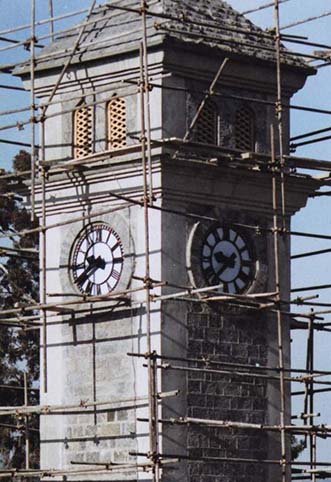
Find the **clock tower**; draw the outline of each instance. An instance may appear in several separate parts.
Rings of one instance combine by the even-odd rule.
[[[41,416],[41,469],[62,469],[69,480],[145,480],[160,477],[163,481],[206,482],[276,482],[288,476],[289,438],[284,425],[290,423],[290,390],[280,373],[280,362],[290,368],[290,318],[280,314],[280,301],[286,307],[290,292],[290,245],[288,233],[291,216],[306,204],[307,196],[319,186],[311,179],[298,174],[277,162],[279,150],[288,153],[289,131],[288,108],[283,111],[282,132],[278,133],[275,111],[277,100],[275,41],[221,0],[162,0],[141,9],[122,0],[93,9],[86,21],[57,39],[36,58],[35,89],[43,107],[42,128],[43,150],[39,158],[43,181],[36,185],[37,214],[45,223],[42,258],[44,281],[42,288],[47,305],[42,342],[43,378],[41,404],[62,408]],[[281,58],[283,106],[314,71],[296,57],[283,51]],[[29,89],[30,75],[24,70],[18,72]],[[286,201],[279,193],[285,185]]]

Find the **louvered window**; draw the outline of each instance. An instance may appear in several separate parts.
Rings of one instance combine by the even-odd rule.
[[[114,149],[123,147],[127,144],[126,137],[126,104],[125,99],[121,98],[115,98],[109,102],[107,106],[107,121],[108,131],[107,135],[108,143],[108,149]]]
[[[74,112],[74,158],[80,158],[92,153],[92,136],[93,114],[93,108],[85,104],[85,101],[82,101]]]
[[[242,107],[237,110],[235,118],[235,147],[242,151],[255,151],[255,117],[253,111],[246,107]]]
[[[195,140],[198,142],[216,145],[217,143],[217,112],[216,105],[208,100],[204,106],[197,121],[195,129]]]

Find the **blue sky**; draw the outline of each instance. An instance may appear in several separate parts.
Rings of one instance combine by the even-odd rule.
[[[328,198],[318,198],[308,202],[307,208],[299,213],[293,220],[293,229],[303,231],[330,234],[331,209]],[[318,74],[308,80],[304,89],[295,96],[292,102],[302,105],[331,109],[331,66],[319,70]],[[295,287],[318,284],[330,283],[329,269],[330,255],[326,254],[303,261],[293,261],[292,285]],[[289,0],[280,6],[281,26],[303,19],[331,11],[331,4],[323,0]],[[30,19],[30,0],[0,0],[0,31],[29,23]],[[284,32],[309,37],[309,40],[321,43],[331,44],[331,15],[293,28],[284,30]],[[308,131],[328,127],[330,123],[328,116],[294,111],[291,116],[291,130],[292,136]],[[330,336],[317,332],[316,339],[317,354],[315,366],[321,368],[330,366]],[[29,98],[26,94],[0,89],[0,110],[15,108],[29,103]],[[331,140],[297,149],[296,155],[323,159],[331,158]],[[54,0],[54,14],[58,15],[71,11],[89,7],[91,0]],[[292,238],[292,248],[294,253],[330,247],[330,242],[299,238]],[[306,333],[295,333],[293,337],[293,358],[295,366],[304,363],[305,342]],[[247,15],[253,22],[263,27],[272,27],[274,23],[272,7],[258,12]],[[331,403],[331,395],[316,396],[317,404],[317,411],[321,411],[323,415],[318,419],[319,423],[325,423],[330,419],[331,411],[328,407]],[[268,0],[228,0],[229,4],[240,11],[245,11],[268,2]],[[0,53],[0,63],[3,64],[26,57],[26,52],[22,48]],[[29,138],[29,127],[22,130],[0,131],[0,138],[13,139],[25,141]],[[17,151],[17,148],[1,144],[1,164],[5,167],[9,166],[10,160]],[[40,20],[48,16],[48,0],[36,0],[36,18]],[[27,112],[13,116],[0,116],[0,126],[18,119],[28,118]],[[20,81],[7,75],[0,75],[0,83],[20,85]],[[20,40],[29,37],[29,30],[6,35]],[[319,441],[321,459],[327,459],[327,442]],[[331,289],[320,292],[320,300],[330,301]],[[293,44],[289,48],[310,52],[317,49],[313,47],[307,48]],[[78,17],[57,23],[57,28],[71,25]],[[37,35],[41,35],[47,32],[47,27],[38,27]],[[302,408],[295,406],[296,412]],[[0,42],[0,48],[6,44]],[[329,314],[324,319],[330,320]]]

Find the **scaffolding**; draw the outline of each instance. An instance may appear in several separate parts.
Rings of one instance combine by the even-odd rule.
[[[41,212],[40,225],[17,234],[41,233],[41,287],[40,302],[5,310],[1,314],[0,325],[16,329],[41,331],[43,357],[41,380],[42,389],[47,393],[47,322],[60,313],[69,324],[76,313],[79,299],[79,314],[88,313],[91,303],[97,308],[115,300],[125,304],[134,292],[143,292],[146,315],[146,354],[128,353],[130,357],[144,359],[148,376],[148,392],[145,397],[130,399],[83,401],[68,405],[29,405],[28,394],[32,387],[14,387],[24,391],[24,406],[0,407],[0,416],[14,415],[25,428],[26,440],[26,463],[24,469],[0,469],[0,477],[19,478],[81,476],[135,471],[150,472],[154,481],[160,480],[163,467],[191,457],[175,453],[161,453],[159,427],[167,424],[274,432],[279,436],[281,451],[276,459],[258,459],[219,457],[201,457],[201,462],[253,463],[281,467],[281,482],[286,482],[290,467],[293,480],[312,480],[328,478],[331,473],[331,461],[318,459],[319,441],[331,438],[331,424],[316,423],[316,394],[331,392],[330,370],[316,368],[316,333],[322,332],[326,337],[331,327],[325,316],[331,315],[331,303],[318,300],[320,290],[330,289],[330,284],[293,287],[291,301],[282,299],[280,245],[281,240],[296,238],[326,242],[331,240],[331,235],[289,229],[286,220],[286,174],[289,170],[307,172],[322,188],[314,197],[329,196],[331,165],[329,160],[289,155],[284,152],[283,113],[288,109],[312,114],[329,115],[331,110],[302,105],[288,104],[283,102],[282,81],[283,59],[287,56],[302,57],[319,69],[329,66],[331,46],[311,41],[304,36],[285,33],[289,28],[323,18],[331,14],[327,12],[282,26],[280,22],[280,5],[292,0],[275,0],[243,13],[248,14],[270,8],[274,13],[273,29],[260,34],[252,32],[247,42],[252,49],[259,49],[259,38],[266,38],[274,43],[269,50],[275,55],[276,103],[245,96],[230,96],[218,91],[217,86],[229,59],[224,60],[206,92],[183,139],[151,139],[150,89],[166,88],[149,72],[148,18],[152,18],[156,29],[167,29],[163,21],[175,19],[169,14],[159,13],[153,8],[155,1],[137,0],[135,6],[122,6],[110,2],[105,4],[108,17],[124,10],[141,18],[140,63],[139,77],[123,83],[127,97],[135,95],[140,101],[141,131],[133,145],[119,147],[63,162],[45,160],[45,120],[58,115],[49,109],[57,103],[55,95],[76,53],[82,48],[85,29],[95,21],[91,17],[97,0],[90,1],[89,8],[55,16],[52,1],[47,0],[48,18],[37,21],[35,0],[31,0],[31,22],[14,28],[3,29],[0,34],[3,43],[0,53],[24,47],[28,50],[28,58],[1,65],[1,72],[10,74],[14,68],[30,66],[30,100],[22,107],[0,111],[0,117],[19,115],[19,120],[1,123],[0,130],[5,132],[30,126],[30,142],[3,138],[0,143],[31,148],[31,167],[29,171],[0,174],[0,179],[17,179],[31,177],[31,219],[35,219],[36,181],[41,185]],[[275,274],[275,293],[241,294],[220,293],[215,286],[200,288],[173,285],[165,279],[159,280],[152,279],[150,265],[150,215],[153,210],[159,210],[195,220],[218,221],[215,217],[161,207],[155,203],[153,184],[152,149],[166,146],[175,158],[182,152],[196,152],[207,159],[218,158],[224,165],[235,166],[244,164],[252,169],[268,168],[272,175],[272,194],[273,228],[246,224],[245,229],[266,231],[273,239]],[[145,274],[139,279],[140,287],[103,295],[65,294],[78,299],[55,303],[47,302],[49,296],[65,296],[64,293],[49,293],[46,275],[47,233],[60,226],[69,225],[86,217],[75,215],[61,223],[46,224],[46,183],[52,175],[86,169],[110,157],[119,159],[131,153],[141,153],[141,163],[143,199],[114,192],[107,193],[117,202],[114,207],[89,214],[88,219],[124,210],[131,206],[140,206],[144,211]],[[151,313],[153,304],[167,300],[181,300],[201,304],[212,302],[258,312],[272,312],[277,319],[278,337],[278,366],[258,366],[201,359],[169,357],[155,351],[152,341],[152,324]],[[29,417],[36,415],[48,416],[57,413],[81,412],[87,408],[103,407],[118,411],[123,403],[133,409],[144,403],[148,403],[148,418],[139,420],[148,424],[149,448],[148,452],[130,452],[142,462],[117,464],[110,460],[99,463],[90,463],[86,468],[58,469],[31,469],[29,457]],[[280,400],[279,426],[189,417],[184,414],[177,418],[159,419],[159,408],[164,399],[177,396],[178,391],[158,392],[158,373],[166,370],[223,375],[239,378],[272,380],[279,384]],[[271,125],[272,152],[268,155],[196,142],[190,138],[209,100],[215,95],[273,106],[277,117],[277,133]],[[46,102],[37,104],[35,88],[36,55],[42,59],[42,53],[36,51],[43,41],[52,41],[57,35],[73,32],[69,27],[56,32],[56,21],[78,16],[85,16],[61,71]],[[289,318],[294,331],[300,330],[306,337],[305,368],[286,366],[283,348],[283,323]],[[330,139],[330,126],[291,137],[291,149]],[[287,410],[286,385],[289,381],[295,388],[291,396],[302,399],[302,412],[292,414],[293,423],[288,423],[285,415]],[[306,448],[303,459],[293,460],[289,455],[287,437],[293,434],[303,437]],[[293,262],[331,253],[330,247],[293,254]],[[33,256],[32,250],[16,250],[5,245],[0,252],[2,256]],[[23,90],[9,79],[8,83],[0,85],[0,90],[12,92]],[[284,50],[283,42],[306,47],[306,53]],[[89,91],[89,95],[111,92],[112,84],[105,88]],[[217,29],[217,24],[196,22],[196,26]],[[22,40],[12,39],[22,30],[28,38]],[[49,33],[38,35],[38,28],[47,25]],[[158,294],[157,289],[165,286],[171,291],[167,294]],[[231,33],[242,33],[238,27],[228,26]],[[175,18],[187,28],[188,18]],[[6,233],[0,236],[3,241],[14,233]],[[232,40],[233,44],[241,44],[243,40]],[[74,112],[75,107],[64,112]],[[70,100],[80,99],[73,95]],[[98,100],[89,105],[98,105]]]

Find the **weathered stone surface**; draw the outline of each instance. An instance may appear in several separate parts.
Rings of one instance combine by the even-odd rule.
[[[216,314],[210,307],[203,316],[192,312],[188,314],[188,357],[193,358],[203,357],[216,361],[246,364],[257,363],[260,367],[267,364],[268,344],[264,321],[259,317],[242,316],[236,317],[226,314]],[[188,414],[192,417],[255,423],[266,423],[268,416],[266,393],[266,381],[251,378],[209,374],[197,381],[195,373],[188,373]],[[191,457],[242,458],[250,459],[267,457],[267,436],[257,431],[232,430],[193,426],[188,429],[188,449]],[[233,468],[231,463],[225,463],[222,470],[220,463],[217,465],[210,462],[189,462],[189,470],[191,482],[198,476],[199,480],[227,482]],[[265,482],[266,472],[256,463],[251,465],[240,464],[240,472],[245,475],[242,479]],[[202,328],[198,325],[202,319],[205,336],[201,336]],[[237,472],[233,480],[241,481]],[[248,468],[251,473],[248,478]]]

